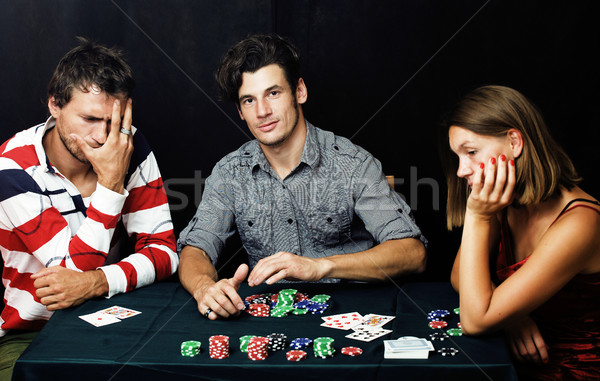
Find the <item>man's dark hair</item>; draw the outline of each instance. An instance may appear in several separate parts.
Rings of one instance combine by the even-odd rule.
[[[73,89],[75,88],[84,92],[88,92],[92,86],[96,86],[102,91],[114,96],[122,94],[129,98],[135,86],[132,70],[124,59],[122,51],[115,48],[109,48],[78,36],[79,45],[67,53],[59,62],[48,85],[48,97],[54,96],[55,104],[62,108],[70,101]]]
[[[228,100],[238,104],[239,102],[238,92],[242,84],[242,75],[246,72],[253,73],[265,66],[276,64],[282,68],[293,93],[295,92],[300,76],[300,70],[299,55],[296,48],[288,41],[276,34],[255,34],[237,43],[224,56],[215,74],[216,79],[222,100]]]

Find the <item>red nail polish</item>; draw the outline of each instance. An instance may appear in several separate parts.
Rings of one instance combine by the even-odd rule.
[[[504,162],[506,159],[505,155],[503,154],[501,155],[500,156],[500,160]]]
[[[515,165],[514,160],[510,160],[509,162],[511,166],[514,166]]]
[[[491,160],[490,160],[492,165],[494,165],[496,163],[496,159],[495,158],[491,158]]]
[[[481,169],[484,169],[484,163],[481,163],[480,166]]]

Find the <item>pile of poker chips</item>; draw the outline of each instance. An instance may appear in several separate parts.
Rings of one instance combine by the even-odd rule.
[[[265,360],[268,356],[268,348],[269,340],[267,337],[257,336],[250,339],[248,346],[248,358],[255,361],[261,360]]]
[[[249,296],[244,299],[245,311],[253,316],[264,317],[284,317],[290,314],[299,315],[308,313],[317,314],[323,313],[328,307],[329,295],[323,294],[316,295],[309,299],[307,295],[299,292],[294,289],[284,289],[275,294],[258,294]]]
[[[291,350],[286,353],[286,359],[289,361],[301,361],[307,358],[307,352],[306,352],[302,350]]]
[[[248,352],[248,347],[250,340],[251,339],[257,336],[253,335],[246,335],[241,337],[240,338],[240,351],[246,353]]]
[[[194,357],[198,355],[200,351],[201,346],[201,342],[193,340],[188,340],[190,341],[185,341],[181,343],[181,355],[185,357]]]
[[[229,337],[224,335],[214,335],[209,338],[209,354],[211,358],[216,359],[223,359],[229,357]]]
[[[324,358],[322,359],[333,357],[335,353],[335,348],[333,347],[334,339],[330,337],[319,337],[314,339],[313,344],[313,348],[315,357]]]
[[[288,337],[284,334],[280,333],[272,333],[267,336],[268,340],[269,340],[268,345],[268,350],[272,352],[285,349],[287,345],[286,341]]]
[[[352,357],[361,355],[363,352],[363,350],[361,348],[353,346],[348,346],[350,347],[344,347],[340,350],[343,355],[352,356]]]
[[[438,309],[429,312],[427,316],[429,321],[428,326],[433,329],[440,329],[448,327],[448,323],[446,320],[451,317],[451,312],[444,309]],[[462,330],[459,322],[456,328],[450,328],[445,331],[441,331],[435,332],[430,335],[431,340],[436,340],[443,341],[450,338],[450,336],[462,336]],[[438,349],[437,352],[443,356],[454,356],[459,353],[458,349],[447,347]],[[457,317],[460,313],[460,308],[455,308],[453,312]]]

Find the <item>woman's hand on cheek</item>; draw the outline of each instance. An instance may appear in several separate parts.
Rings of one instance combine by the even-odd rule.
[[[505,155],[501,155],[497,158],[492,157],[485,163],[481,163],[475,174],[471,192],[467,204],[467,213],[472,213],[478,217],[489,218],[512,203],[514,187],[516,180],[514,160],[508,160]]]

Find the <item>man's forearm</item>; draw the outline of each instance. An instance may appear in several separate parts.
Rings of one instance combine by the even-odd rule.
[[[198,248],[190,246],[185,246],[180,254],[179,275],[181,283],[188,292],[195,297],[197,292],[204,286],[212,284],[216,282],[218,278],[216,270],[207,254],[202,250]]]
[[[426,251],[422,242],[416,239],[410,238],[405,239],[392,240],[384,242],[368,250],[358,253],[337,255],[320,259],[323,261],[329,261],[328,266],[330,269],[326,275],[329,278],[336,278],[369,281],[386,280],[401,275],[424,272],[426,264]]]

